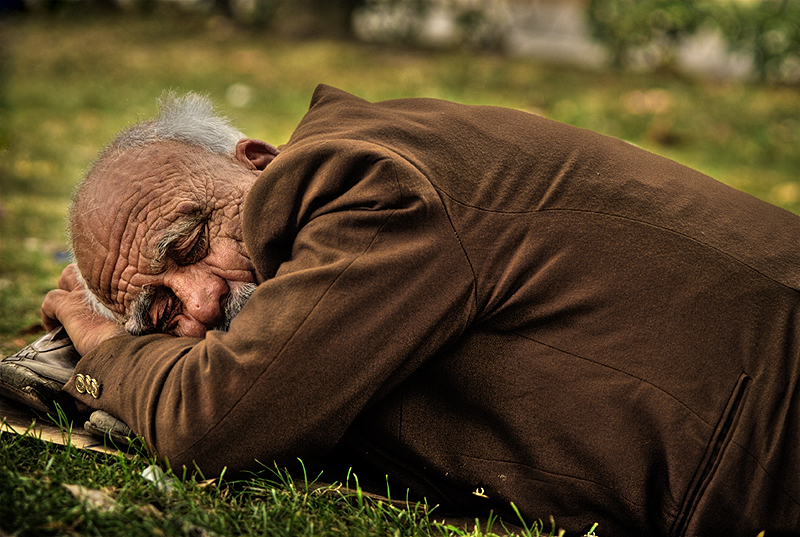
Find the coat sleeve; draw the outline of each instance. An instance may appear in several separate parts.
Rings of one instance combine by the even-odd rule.
[[[474,282],[472,272],[436,191],[414,167],[387,150],[361,141],[318,144],[285,152],[268,167],[247,198],[244,219],[245,242],[263,282],[226,332],[209,332],[203,340],[163,336],[121,337],[105,343],[82,359],[75,371],[95,378],[103,385],[99,399],[77,394],[71,381],[67,389],[75,396],[122,419],[174,466],[195,463],[207,474],[252,467],[255,459],[264,463],[325,454],[335,444],[362,409],[376,401],[464,331],[474,313]]]

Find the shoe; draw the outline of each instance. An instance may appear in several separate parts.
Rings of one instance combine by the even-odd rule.
[[[20,402],[43,413],[55,412],[55,403],[71,408],[75,405],[71,397],[62,391],[62,388],[70,378],[80,357],[63,326],[50,332],[14,354],[0,360],[0,394]]]

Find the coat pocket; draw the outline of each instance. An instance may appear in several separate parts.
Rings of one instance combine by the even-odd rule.
[[[684,500],[673,525],[672,535],[684,537],[686,533],[688,525],[708,485],[713,478],[717,468],[732,437],[752,380],[748,375],[742,373],[739,378],[720,418],[713,432],[703,458],[688,489]]]

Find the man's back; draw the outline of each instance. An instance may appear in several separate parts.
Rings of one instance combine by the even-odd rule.
[[[441,250],[441,282],[425,301],[407,302],[406,296],[392,297],[392,281],[365,279],[359,285],[387,287],[387,317],[407,306],[406,315],[460,308],[468,315],[438,346],[419,359],[420,366],[379,388],[364,414],[347,433],[344,441],[378,471],[406,477],[397,480],[448,506],[480,505],[507,513],[511,501],[533,518],[553,513],[562,524],[591,523],[593,515],[615,534],[649,531],[696,534],[727,529],[745,533],[763,523],[765,512],[783,512],[799,523],[797,471],[798,453],[790,428],[799,419],[793,380],[798,378],[796,311],[800,269],[798,217],[729,188],[703,175],[622,142],[520,112],[421,99],[369,103],[323,86],[275,167],[264,172],[263,182],[292,180],[279,176],[301,159],[307,163],[294,188],[304,198],[293,222],[300,228],[328,210],[321,208],[331,199],[313,183],[337,182],[338,195],[358,193],[352,200],[398,196],[406,205],[427,205],[417,227],[412,217],[389,232],[398,256],[413,255],[411,244],[428,242]],[[358,185],[378,160],[391,160],[393,173],[383,172],[360,192]],[[756,490],[748,483],[777,481],[784,495],[765,485]],[[248,220],[253,229],[269,229],[263,218]],[[768,426],[784,430],[777,439],[766,434]],[[257,239],[247,245],[258,252]]]

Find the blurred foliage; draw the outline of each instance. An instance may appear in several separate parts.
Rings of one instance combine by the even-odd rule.
[[[504,21],[495,16],[494,11],[503,7],[494,2],[478,0],[365,0],[361,6],[353,12],[357,19],[359,15],[381,21],[377,26],[367,30],[361,29],[361,33],[368,41],[408,45],[419,47],[431,44],[426,31],[428,25],[435,16],[448,18],[454,23],[453,34],[446,41],[449,46],[462,47],[485,51],[503,51],[507,28]]]
[[[785,81],[800,72],[800,0],[772,0],[757,2],[735,2],[725,8],[715,2],[708,5],[709,14],[721,30],[732,50],[746,52],[752,54],[757,72],[761,80],[770,80]],[[800,79],[795,79],[795,83],[800,83]]]
[[[670,62],[677,40],[696,31],[704,16],[694,0],[591,0],[588,9],[588,15],[593,35],[608,47],[612,64],[616,67],[623,67],[628,60],[628,55],[632,49],[654,46],[662,57],[660,62]]]
[[[634,57],[644,55],[648,64],[658,68],[674,68],[678,47],[684,40],[701,32],[716,31],[726,43],[730,51],[743,54],[752,59],[754,71],[760,81],[800,84],[800,0],[588,0],[586,14],[592,36],[607,48],[611,64],[618,69],[629,65]],[[503,51],[510,22],[500,15],[503,4],[489,0],[186,0],[180,2],[207,16],[221,16],[238,24],[290,38],[353,38],[358,34],[353,21],[365,13],[381,19],[368,38],[374,41],[415,46],[426,45],[425,28],[431,21],[432,14],[446,14],[455,25],[455,35],[450,44],[485,51]],[[137,12],[145,17],[163,9],[164,0],[4,0],[24,8],[36,8],[54,13],[75,12]]]
[[[98,15],[71,8],[56,12],[27,13],[1,20],[0,125],[7,145],[0,158],[0,354],[7,354],[35,335],[41,301],[68,261],[64,220],[71,191],[102,145],[121,127],[154,114],[157,97],[166,89],[204,93],[247,135],[277,144],[285,142],[307,109],[312,90],[319,83],[331,84],[369,100],[425,96],[472,104],[493,104],[524,110],[626,140],[699,170],[726,183],[795,212],[800,212],[800,93],[794,88],[732,80],[696,80],[667,72],[651,73],[585,70],[468,50],[425,50],[361,44],[349,40],[329,39],[287,40],[283,34],[233,22],[226,16],[183,9],[161,1],[147,17],[128,11]]]
[[[668,65],[673,61],[676,47],[681,40],[701,30],[717,29],[722,35],[731,51],[747,53],[753,60],[755,70],[760,80],[795,83],[800,83],[800,2],[796,0],[726,1],[699,0],[591,0],[588,7],[588,18],[593,36],[605,44],[609,51],[612,64],[621,68],[628,63],[634,49],[650,49],[655,51],[655,63],[661,66]]]
[[[156,13],[174,8],[163,4],[182,4],[185,10],[205,16],[221,16],[240,25],[269,30],[274,33],[293,38],[320,37],[352,37],[353,13],[364,6],[367,0],[180,0],[176,2],[161,0],[0,0],[0,15],[5,11],[48,12],[54,14],[73,16],[77,14],[136,14],[150,18]],[[5,3],[9,3],[9,8],[3,9]]]
[[[392,21],[390,24],[384,24],[378,29],[379,35],[371,36],[372,40],[377,40],[390,43],[399,43],[407,45],[416,45],[420,43],[423,25],[433,6],[433,0],[366,0],[361,11],[374,13]]]
[[[242,20],[248,20],[255,25],[270,29],[274,33],[295,38],[324,37],[351,37],[353,33],[353,13],[364,5],[365,0],[250,0],[249,9],[240,9],[233,17]],[[239,1],[238,6],[247,5]],[[234,0],[215,0],[230,2]]]

